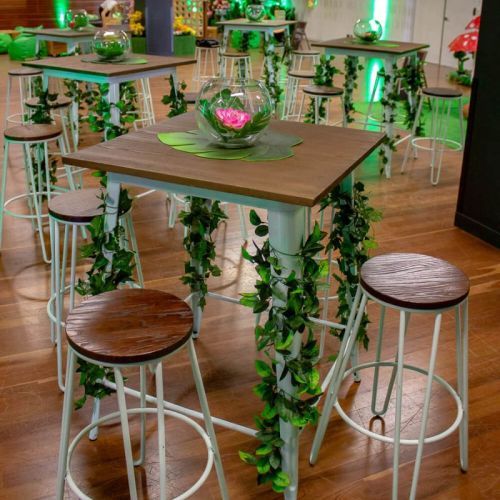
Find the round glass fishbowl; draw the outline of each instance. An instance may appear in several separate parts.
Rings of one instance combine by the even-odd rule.
[[[249,21],[258,22],[262,20],[265,14],[265,9],[263,5],[257,4],[249,4],[246,8],[245,13],[246,17]]]
[[[383,31],[382,24],[381,26],[380,22],[374,19],[360,19],[355,23],[353,31],[355,36],[360,40],[367,43],[371,43],[376,41],[380,39],[382,35]]]
[[[225,79],[213,79],[206,82],[200,90],[195,107],[197,124],[201,132],[212,142],[224,148],[239,148],[251,146],[256,142],[259,136],[268,127],[273,111],[272,101],[268,91],[263,83],[255,80]]]
[[[68,27],[74,30],[80,30],[88,26],[89,22],[89,18],[86,10],[82,9],[80,10],[68,10],[65,17],[66,21]]]
[[[92,44],[93,51],[101,61],[114,62],[121,61],[127,57],[131,49],[131,42],[126,32],[116,29],[104,29],[96,32]]]

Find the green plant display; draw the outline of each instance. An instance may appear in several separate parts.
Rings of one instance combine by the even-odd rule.
[[[302,245],[298,255],[300,271],[290,273],[282,267],[278,256],[271,246],[267,238],[261,246],[254,243],[256,251],[253,255],[242,247],[243,257],[254,264],[259,277],[255,292],[242,294],[241,304],[252,308],[254,313],[268,312],[267,320],[263,326],[259,325],[254,329],[258,351],[263,352],[266,360],[257,360],[255,365],[258,375],[263,379],[254,389],[255,394],[265,403],[264,410],[255,419],[258,430],[257,437],[261,442],[254,453],[240,452],[241,459],[247,463],[256,466],[258,475],[258,484],[271,483],[274,491],[283,492],[289,484],[289,477],[282,469],[280,448],[283,444],[280,434],[279,423],[280,418],[300,429],[310,423],[316,423],[318,418],[317,402],[321,393],[320,376],[316,367],[319,351],[313,332],[313,325],[309,318],[319,316],[319,302],[317,296],[318,282],[326,276],[328,266],[325,261],[318,262],[315,257],[324,248],[320,241],[327,235],[315,224],[313,231]],[[255,227],[256,235],[262,237],[268,234],[268,225],[252,209],[249,220]],[[294,391],[291,395],[278,388],[277,380],[289,375]],[[296,331],[301,335],[300,347],[296,353],[293,347]],[[272,300],[273,291],[278,290],[283,299],[281,304]],[[282,370],[286,359],[286,373]]]
[[[335,59],[333,55],[329,56],[322,54],[319,63],[315,68],[315,75],[313,81],[314,85],[329,87],[333,87],[333,77],[341,72],[333,65]],[[316,123],[315,108],[315,99],[311,98],[310,97],[307,111],[305,115],[305,123]],[[329,102],[325,99],[320,99],[318,114],[319,114],[319,121],[326,119],[326,109],[325,102]]]
[[[417,99],[419,91],[424,87],[425,76],[423,67],[424,63],[419,58],[415,64],[409,64],[404,66],[398,70],[398,76],[401,80],[401,88],[405,91],[406,95],[403,101],[405,112],[405,118],[404,123],[407,129],[411,130],[413,128],[416,117],[418,104]],[[421,114],[419,121],[415,130],[415,134],[421,137],[424,133],[424,125],[423,114]]]
[[[185,99],[184,91],[187,87],[187,84],[183,81],[176,86],[173,75],[170,75],[168,79],[169,83],[170,90],[169,94],[163,96],[162,100],[162,104],[166,105],[170,107],[170,109],[167,115],[170,118],[180,115],[187,112],[187,103]]]
[[[185,273],[180,280],[189,286],[191,291],[196,297],[196,304],[203,309],[206,303],[205,296],[208,291],[207,282],[210,276],[220,276],[221,270],[214,262],[216,255],[213,234],[222,220],[227,219],[226,215],[222,210],[218,201],[210,202],[202,198],[194,197],[186,197],[190,209],[179,214],[180,221],[187,229],[187,233],[183,241],[183,245],[191,259],[185,263]]]
[[[457,70],[449,73],[448,77],[451,82],[455,82],[465,86],[472,86],[472,72],[464,67],[465,62],[470,59],[465,51],[458,51],[453,53],[453,57],[457,59]]]
[[[358,71],[363,71],[363,66],[359,62],[359,58],[355,56],[346,56],[344,60],[345,77],[344,86],[344,111],[347,123],[351,123],[355,120],[352,115],[355,111],[353,96],[353,92],[357,87]]]
[[[375,240],[371,233],[372,224],[381,220],[381,213],[369,205],[369,199],[361,182],[356,182],[353,187],[352,193],[337,187],[321,202],[321,211],[332,206],[334,215],[333,220],[333,228],[326,246],[327,251],[331,249],[337,254],[338,272],[333,272],[333,277],[338,283],[338,307],[336,316],[341,324],[347,324],[352,302],[359,282],[359,270],[364,262],[368,260],[370,250],[375,249],[377,245]],[[367,326],[369,322],[366,312],[362,319],[358,334],[358,340],[366,349],[368,346]],[[332,331],[339,337],[343,336],[344,330]]]

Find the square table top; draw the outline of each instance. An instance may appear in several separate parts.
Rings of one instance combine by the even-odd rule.
[[[351,50],[363,52],[370,52],[384,54],[399,55],[403,55],[428,48],[429,44],[408,42],[384,40],[381,40],[377,43],[364,43],[358,40],[354,37],[345,37],[326,41],[313,42],[311,46],[326,48]]]
[[[245,26],[264,27],[268,27],[277,28],[289,26],[298,23],[294,20],[279,20],[275,19],[273,20],[251,21],[245,18],[231,19],[233,20],[220,21],[216,24],[223,26],[227,25],[234,26]]]
[[[111,77],[136,74],[154,70],[170,68],[185,65],[193,64],[197,61],[192,58],[186,58],[166,56],[144,55],[148,62],[143,64],[134,64],[98,63],[86,62],[82,59],[88,58],[90,55],[77,55],[79,56],[57,57],[51,57],[42,59],[23,62],[23,65],[43,69],[65,70],[70,72]]]
[[[91,28],[79,30],[66,29],[54,28],[26,28],[22,31],[29,34],[38,35],[36,34],[58,37],[62,38],[75,39],[92,36],[93,36],[99,28]]]
[[[302,206],[314,206],[334,187],[340,183],[348,174],[382,142],[384,134],[360,130],[276,120],[271,122],[270,128],[280,132],[300,136],[304,143],[293,147],[294,156],[286,159],[257,162],[200,158],[192,154],[176,150],[160,142],[156,135],[161,132],[188,131],[196,128],[194,113],[188,113],[120,137],[82,150],[63,157],[66,164],[169,183]]]

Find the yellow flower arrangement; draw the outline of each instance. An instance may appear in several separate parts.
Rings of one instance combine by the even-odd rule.
[[[174,22],[173,27],[175,36],[176,35],[185,35],[183,36],[190,35],[196,35],[196,31],[185,23],[183,17],[181,16],[176,16]]]
[[[134,36],[142,36],[144,33],[145,29],[141,22],[142,18],[142,12],[137,10],[130,14],[129,17],[129,26],[130,30]]]

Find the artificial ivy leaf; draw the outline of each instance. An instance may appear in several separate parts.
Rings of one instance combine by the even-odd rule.
[[[269,472],[270,470],[270,466],[268,458],[264,457],[258,460],[256,465],[258,473],[261,474],[265,474]]]
[[[268,231],[268,226],[264,224],[261,224],[255,228],[255,234],[260,237],[266,236],[268,234],[269,230]]]
[[[261,223],[262,225],[262,220],[254,209],[251,209],[249,214],[249,218],[252,225],[255,226],[259,226]]]
[[[255,454],[258,456],[265,456],[270,454],[273,452],[273,448],[271,445],[267,444],[263,444],[256,449]]]
[[[248,452],[239,451],[239,455],[241,460],[250,465],[255,465],[257,464],[257,460],[254,455],[247,453]]]
[[[261,360],[256,360],[255,363],[257,374],[263,378],[269,376],[273,374],[271,367]]]
[[[290,482],[289,476],[284,472],[283,471],[279,471],[277,472],[276,472],[273,478],[273,485],[274,485],[285,488],[289,486]]]

